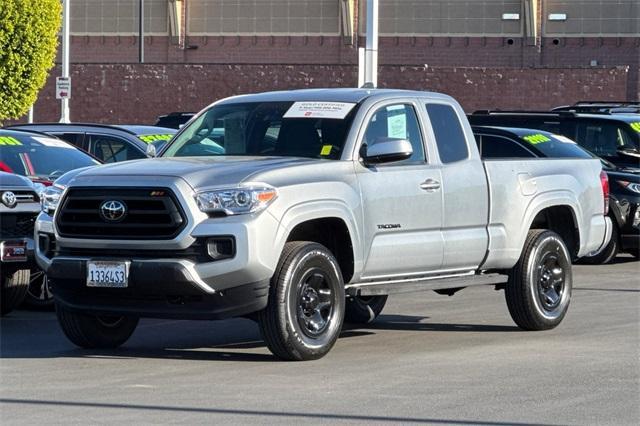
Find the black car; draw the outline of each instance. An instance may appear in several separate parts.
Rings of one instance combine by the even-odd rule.
[[[13,125],[8,129],[25,130],[32,130],[54,135],[69,142],[93,155],[105,163],[109,163],[146,158],[148,145],[152,143],[157,151],[178,132],[174,129],[151,126],[126,125],[76,124],[49,123]]]
[[[560,106],[552,109],[552,111],[564,111],[580,113],[631,113],[640,114],[640,101],[580,101],[572,105]]]
[[[620,168],[605,160],[600,159],[603,165],[603,169],[608,175],[610,191],[609,215],[613,224],[611,242],[602,252],[595,256],[584,259],[590,263],[606,263],[612,260],[619,251],[631,253],[637,260],[639,256],[640,244],[640,170]],[[539,130],[516,128],[477,126],[472,127],[482,158],[486,160],[494,159],[547,157],[554,158],[587,158],[595,156],[566,137]]]
[[[587,114],[568,112],[478,111],[468,116],[471,125],[513,127],[522,128],[537,129],[565,136],[597,156],[606,160],[621,168],[640,169],[640,114]]]

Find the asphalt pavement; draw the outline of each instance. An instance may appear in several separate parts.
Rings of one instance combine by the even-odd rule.
[[[0,422],[4,425],[27,424],[248,424],[334,423],[373,424],[425,423],[446,425],[513,424],[637,425],[640,421],[640,263],[621,256],[615,265],[574,267],[574,291],[568,315],[557,329],[541,332],[524,332],[515,327],[509,316],[502,292],[489,287],[469,288],[451,297],[428,292],[391,296],[383,313],[372,325],[347,329],[327,357],[313,362],[281,362],[272,357],[261,340],[256,324],[242,319],[214,322],[143,320],[130,341],[117,351],[79,350],[65,339],[52,312],[17,311],[0,320]]]

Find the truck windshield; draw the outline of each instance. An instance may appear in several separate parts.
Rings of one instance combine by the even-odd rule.
[[[336,102],[255,102],[214,106],[199,116],[189,124],[170,143],[160,156],[165,157],[204,156],[275,156],[302,157],[326,159],[339,159],[354,115],[357,108],[357,104]]]

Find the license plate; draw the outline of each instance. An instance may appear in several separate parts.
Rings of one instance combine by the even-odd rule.
[[[128,285],[128,280],[130,261],[91,261],[87,261],[87,278],[86,282],[88,287],[126,288]]]
[[[26,242],[22,241],[4,241],[0,243],[0,259],[4,262],[25,262],[27,259],[27,246]]]

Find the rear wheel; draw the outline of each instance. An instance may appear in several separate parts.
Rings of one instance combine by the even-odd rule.
[[[351,296],[346,299],[345,318],[345,322],[355,324],[366,324],[372,322],[382,311],[386,303],[388,296],[384,295],[382,296]]]
[[[80,347],[89,349],[94,348],[115,348],[125,343],[133,333],[138,323],[139,319],[134,317],[116,316],[98,316],[70,311],[56,302],[56,314],[60,325],[64,333],[71,342]]]
[[[508,308],[512,318],[519,327],[526,330],[542,330],[554,328],[562,321],[569,307],[572,285],[571,257],[561,237],[554,232],[546,230],[530,230],[527,236],[521,257],[510,273],[509,280],[505,290],[505,295]]]
[[[42,270],[33,270],[30,276],[30,280],[27,293],[24,301],[24,305],[31,308],[40,309],[53,309],[54,305],[53,295],[50,290],[49,283],[47,276]]]
[[[343,279],[337,261],[328,249],[317,243],[300,241],[286,243],[275,273],[271,280],[268,305],[258,316],[261,333],[268,347],[274,355],[285,360],[311,360],[321,358],[333,347],[340,333],[344,319],[345,300]]]
[[[30,271],[27,269],[8,272],[2,272],[0,287],[0,315],[4,316],[20,305],[23,301],[28,290]]]

